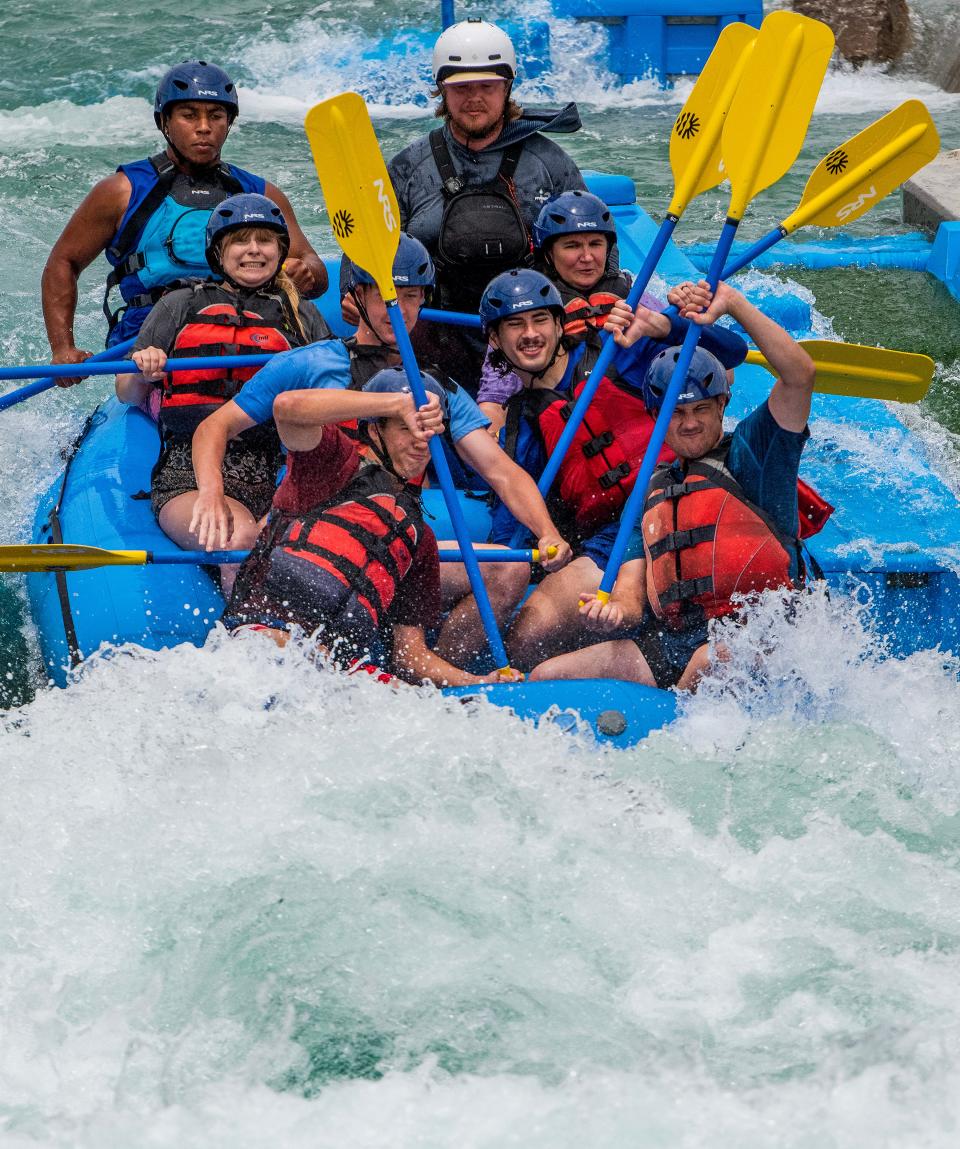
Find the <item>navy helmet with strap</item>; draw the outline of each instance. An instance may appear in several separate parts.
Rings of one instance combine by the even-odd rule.
[[[556,287],[547,277],[532,269],[520,268],[502,273],[489,282],[482,296],[479,311],[483,330],[486,334],[501,320],[509,316],[541,309],[549,309],[562,319],[564,312],[563,302]]]
[[[154,106],[154,118],[158,129],[163,130],[163,119],[168,109],[176,103],[189,101],[218,103],[226,107],[231,123],[240,111],[235,84],[221,68],[201,60],[188,60],[176,65],[168,70],[161,79],[156,92]]]
[[[219,275],[224,275],[221,259],[221,246],[223,238],[231,232],[248,228],[264,229],[277,232],[280,237],[280,263],[285,257],[290,245],[288,226],[280,208],[267,196],[254,193],[244,193],[228,197],[212,210],[206,226],[206,258],[212,270]]]
[[[561,235],[600,234],[607,236],[610,244],[616,241],[616,228],[610,210],[600,198],[588,192],[576,189],[562,192],[544,204],[533,227],[533,236],[536,247],[540,249]]]
[[[699,345],[695,350],[680,393],[677,399],[677,405],[689,404],[717,396],[729,396],[730,389],[725,368],[718,358]],[[645,375],[642,390],[645,407],[653,414],[659,411],[681,352],[680,346],[672,346],[662,350],[654,357]]]
[[[411,393],[411,388],[406,372],[397,368],[387,368],[379,371],[364,384],[362,391],[366,393]],[[442,385],[430,374],[422,373],[422,380],[426,391],[435,395],[439,398],[444,419],[448,419],[449,404],[447,394]],[[377,421],[378,416],[360,418],[357,422]]]
[[[428,250],[419,240],[405,232],[401,232],[397,250],[392,267],[393,282],[396,287],[420,287],[431,288],[435,281],[435,269]],[[370,285],[375,283],[373,276],[368,272],[352,262],[347,273],[346,290],[351,291],[359,285]]]

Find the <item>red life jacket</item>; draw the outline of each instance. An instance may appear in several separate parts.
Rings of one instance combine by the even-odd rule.
[[[692,624],[734,612],[733,596],[795,586],[790,574],[792,557],[797,556],[800,574],[797,582],[803,584],[804,570],[798,539],[782,532],[764,510],[749,500],[725,464],[731,443],[728,435],[712,453],[689,463],[683,480],[677,484],[674,469],[663,465],[654,472],[644,508],[642,531],[647,562],[646,579],[648,600],[654,613],[672,629],[684,629]],[[802,536],[821,530],[833,508],[805,483],[797,484]]]
[[[196,287],[186,321],[178,333],[169,358],[218,357],[224,355],[260,354],[283,351],[305,343],[299,331],[291,321],[284,300],[280,295],[257,292],[244,297],[241,311],[237,306],[239,298],[218,285],[201,284]],[[242,386],[259,368],[236,368],[224,370],[212,365],[211,369],[170,372],[164,377],[159,420],[164,437],[190,437],[201,421],[235,396]]]
[[[563,502],[572,508],[578,530],[586,536],[616,520],[633,487],[655,424],[638,392],[613,379],[604,376],[568,450],[558,473],[559,494]],[[538,414],[538,423],[544,446],[548,454],[553,452],[584,385],[584,379],[574,387],[572,399],[557,397]],[[676,457],[669,448],[663,447],[658,457],[660,462],[670,462]]]
[[[286,555],[314,566],[334,577],[323,581],[323,600],[304,604],[304,612],[298,611],[296,601],[290,603],[295,620],[301,613],[312,619],[322,619],[336,629],[337,620],[361,608],[368,614],[374,627],[378,627],[394,599],[401,581],[409,572],[425,528],[416,487],[403,485],[381,466],[367,464],[336,497],[336,501],[287,522],[275,545],[264,589],[271,599],[296,597],[296,582],[290,580],[291,567]],[[275,585],[282,570],[283,586]]]
[[[588,326],[601,331],[607,315],[622,297],[606,291],[595,291],[586,295],[577,296],[565,305],[566,318],[563,325],[564,334],[577,339],[587,333]]]

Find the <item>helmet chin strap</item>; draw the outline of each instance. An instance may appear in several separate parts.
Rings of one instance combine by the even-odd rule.
[[[289,242],[285,247],[281,241],[277,267],[270,279],[255,288],[241,284],[228,274],[223,265],[223,241],[221,241],[217,254],[218,270],[224,281],[228,284],[240,295],[257,293],[271,290],[275,285],[283,264],[289,252]]]
[[[370,450],[380,464],[402,483],[406,484],[410,481],[398,472],[384,445],[378,428],[376,443],[371,433],[369,422],[362,422],[358,429],[360,441]]]
[[[532,373],[526,368],[512,360],[506,355],[501,346],[500,351],[506,361],[515,371],[530,375],[531,384],[542,379],[552,368],[559,358],[566,355],[566,350],[563,344],[562,333],[557,339],[553,353],[548,363],[538,373]]]
[[[362,320],[379,346],[391,351],[396,351],[395,345],[386,342],[382,338],[374,326],[356,288],[350,288],[349,293],[352,297]]]
[[[211,170],[217,168],[221,162],[219,154],[212,163],[202,165],[190,160],[176,145],[164,127],[162,133],[166,141],[168,146],[180,163],[187,169],[198,169]],[[164,124],[166,124],[166,116],[164,116]]]

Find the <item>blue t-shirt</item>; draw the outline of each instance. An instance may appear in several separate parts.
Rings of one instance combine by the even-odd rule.
[[[350,354],[344,342],[338,339],[330,339],[278,354],[241,388],[234,400],[244,413],[258,424],[272,419],[273,403],[278,394],[293,390],[320,388],[348,389],[351,383]],[[457,442],[473,431],[486,428],[491,422],[463,388],[457,387],[452,391],[446,391],[450,412],[449,431],[453,441]]]
[[[738,423],[732,434],[727,461],[727,467],[742,489],[745,497],[765,512],[781,532],[795,538],[799,530],[797,483],[802,452],[810,433],[808,427],[797,433],[780,427],[770,412],[768,402],[764,402]],[[631,549],[642,545],[642,530],[639,522],[632,533],[630,543]],[[798,559],[795,549],[790,550],[790,578],[798,577]],[[683,482],[682,462],[678,461],[671,465],[677,482]]]

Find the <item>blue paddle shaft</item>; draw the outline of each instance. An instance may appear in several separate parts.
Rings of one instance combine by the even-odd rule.
[[[82,370],[88,363],[100,362],[112,356],[122,356],[132,349],[135,343],[135,338],[131,338],[92,356],[84,364],[60,365],[37,368],[27,367],[0,369],[0,380],[13,379],[33,378],[42,373],[45,377],[30,385],[14,391],[0,398],[0,412],[28,398],[52,388],[55,384],[55,379],[59,377],[73,377],[90,373]]]
[[[617,344],[608,331],[601,334],[601,350],[590,374],[584,385],[561,435],[545,466],[537,485],[542,497],[546,497],[603,378],[617,350]],[[626,301],[631,308],[636,308],[678,223],[678,217],[668,215],[661,225],[648,251],[644,262],[631,288]],[[518,526],[511,539],[512,545],[517,546],[522,542],[524,534],[523,528]]]
[[[482,326],[479,315],[452,311],[425,308],[420,311],[419,319],[431,322],[478,329]]]
[[[646,493],[662,447],[669,424],[701,334],[701,326],[691,323],[687,330],[679,357],[676,363],[635,483],[622,513],[619,529],[600,585],[600,591],[608,595],[612,592],[631,535],[645,503]],[[716,289],[736,233],[739,221],[727,218],[707,276],[712,290]]]
[[[44,386],[52,386],[54,378],[139,373],[141,369],[131,360],[103,359],[107,352],[79,364],[65,364],[34,367],[22,367],[0,368],[0,380],[31,378],[42,372],[51,380]],[[261,367],[270,361],[272,354],[261,354],[251,355],[231,355],[168,359],[164,370],[174,372],[186,370],[214,370],[249,367]],[[126,344],[110,349],[109,354],[124,353]]]
[[[541,495],[545,497],[549,490],[591,402],[617,350],[617,344],[609,332],[603,332],[601,339],[601,350],[553,452],[547,462],[538,484]],[[631,288],[627,301],[631,308],[636,308],[678,222],[676,217],[666,216],[648,252],[643,265]]]
[[[491,651],[498,669],[507,669],[509,664],[505,650],[458,499],[440,436],[434,436],[428,441],[431,455],[453,529],[462,554],[465,567]],[[414,399],[419,408],[427,403],[427,394],[397,300],[395,298],[386,306],[405,372],[410,383]]]
[[[148,563],[155,565],[214,565],[240,563],[247,558],[249,551],[244,550],[206,551],[148,552]],[[532,563],[533,555],[531,550],[502,549],[478,550],[474,552],[479,562],[515,562]],[[439,550],[440,561],[446,563],[456,563],[463,562],[461,550],[452,548],[444,548]]]

